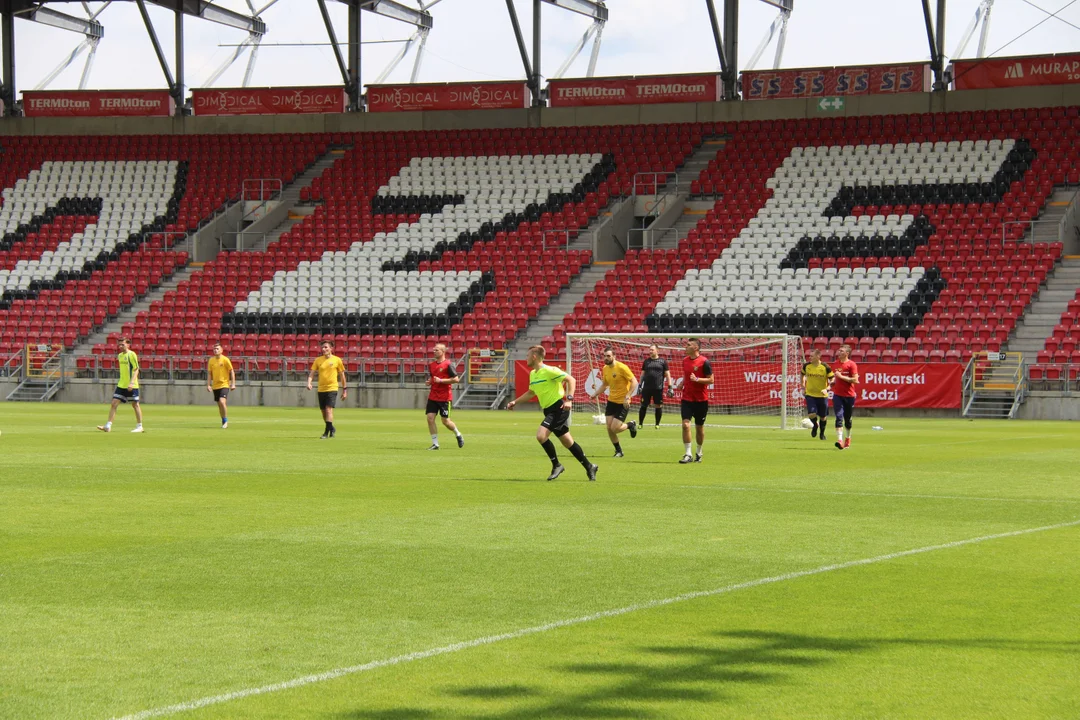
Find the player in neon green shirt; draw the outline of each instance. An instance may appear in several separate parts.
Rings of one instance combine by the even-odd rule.
[[[139,374],[140,370],[138,357],[130,348],[130,341],[126,338],[119,338],[117,350],[118,350],[117,361],[120,375],[117,386],[114,392],[107,423],[96,428],[104,432],[111,432],[113,422],[119,403],[131,403],[136,417],[137,425],[131,432],[136,433],[143,433],[142,414],[140,403]]]
[[[559,368],[548,366],[543,363],[545,351],[541,345],[529,347],[525,360],[530,370],[530,389],[507,405],[507,410],[513,410],[516,405],[535,396],[544,412],[544,419],[537,431],[536,438],[552,461],[552,471],[547,479],[552,482],[565,470],[558,459],[555,446],[549,437],[553,433],[585,469],[589,480],[594,482],[599,467],[589,461],[580,445],[575,442],[569,432],[569,425],[575,382],[574,378]],[[564,393],[564,383],[569,391]]]

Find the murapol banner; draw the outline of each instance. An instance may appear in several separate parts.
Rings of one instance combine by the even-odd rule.
[[[969,60],[956,60],[952,66],[953,87],[958,90],[999,88],[1080,83],[1080,54],[1061,54],[1057,55]]]

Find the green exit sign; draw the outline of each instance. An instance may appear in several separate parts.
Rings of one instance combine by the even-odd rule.
[[[822,97],[817,104],[819,110],[825,112],[835,112],[842,111],[846,105],[843,97]]]

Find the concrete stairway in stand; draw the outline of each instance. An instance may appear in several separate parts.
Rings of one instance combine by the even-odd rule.
[[[566,316],[572,312],[574,308],[606,275],[615,264],[597,264],[589,267],[573,278],[568,288],[564,289],[550,304],[541,309],[536,318],[531,321],[522,334],[518,335],[507,347],[511,360],[524,359],[528,347],[539,343],[546,336],[551,335],[555,326],[560,324]]]
[[[1024,353],[1025,361],[1034,362],[1035,356],[1045,345],[1045,340],[1052,335],[1054,326],[1057,325],[1070,300],[1074,299],[1077,288],[1080,288],[1080,259],[1065,259],[1055,269],[1048,278],[1045,286],[1040,291],[1016,326],[1007,343],[1007,351]]]
[[[1077,193],[1076,188],[1056,187],[1036,221],[1028,230],[1024,237],[1023,242],[1059,242],[1059,225],[1073,199]]]

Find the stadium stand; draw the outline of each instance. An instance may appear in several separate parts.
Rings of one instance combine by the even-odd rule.
[[[566,331],[788,332],[804,335],[815,348],[854,343],[862,360],[964,361],[976,349],[998,349],[1061,254],[1058,245],[1023,242],[1024,221],[1037,217],[1054,185],[1078,181],[1077,107],[1065,108],[725,123],[302,135],[5,138],[0,252],[0,350],[11,351],[28,340],[72,346],[188,261],[173,249],[172,233],[193,231],[252,177],[279,177],[288,183],[334,144],[348,150],[300,196],[317,209],[264,250],[221,253],[123,329],[145,356],[177,357],[181,367],[197,368],[209,340],[219,338],[235,357],[252,357],[269,371],[301,367],[321,337],[334,336],[349,362],[371,359],[375,372],[415,371],[435,337],[459,354],[467,347],[504,347],[592,260],[588,252],[562,247],[648,172],[673,172],[709,137],[727,138],[722,151],[690,186],[695,195],[718,199],[674,250],[631,250],[551,335],[558,361]],[[1075,311],[1049,354],[1075,361]],[[107,364],[113,345],[94,347]]]

